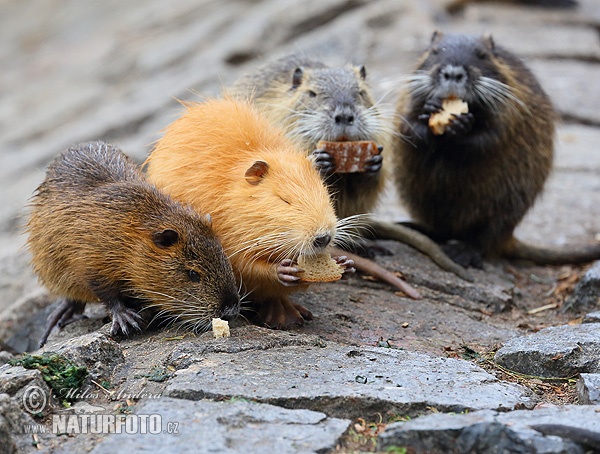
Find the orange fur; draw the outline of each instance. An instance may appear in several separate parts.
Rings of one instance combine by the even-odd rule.
[[[211,215],[213,228],[219,237],[236,273],[253,301],[269,301],[278,300],[287,303],[286,297],[289,293],[306,286],[286,287],[278,281],[277,264],[286,258],[296,259],[299,254],[311,254],[315,252],[312,246],[315,236],[326,233],[334,237],[337,222],[329,195],[312,163],[286,138],[282,131],[273,126],[248,102],[229,99],[215,100],[186,105],[187,111],[168,127],[146,162],[148,179],[177,200],[190,204],[199,211]],[[267,161],[269,168],[264,178],[254,185],[245,180],[246,171],[257,161]]]

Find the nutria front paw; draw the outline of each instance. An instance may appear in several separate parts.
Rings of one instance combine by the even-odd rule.
[[[428,122],[431,115],[438,112],[442,110],[442,98],[431,98],[425,102],[422,109],[423,113],[418,116],[419,120],[426,123]]]
[[[290,259],[285,259],[277,265],[277,275],[279,282],[283,285],[287,287],[291,287],[299,284],[302,279],[296,275],[302,270]]]
[[[312,154],[314,165],[321,175],[324,176],[334,173],[336,169],[334,159],[330,153],[323,149],[315,149]]]
[[[264,325],[269,328],[274,329],[288,329],[302,326],[306,320],[312,320],[313,316],[311,312],[302,305],[293,303],[287,300],[275,300],[269,301],[262,304],[259,310],[259,315]]]
[[[372,156],[365,161],[364,165],[364,169],[366,173],[375,174],[381,171],[382,166],[383,162],[383,158],[381,154],[383,147],[379,145],[378,150],[380,154]]]
[[[342,276],[342,278],[346,277],[350,274],[351,274],[355,273],[356,269],[354,267],[354,261],[345,256],[335,256],[331,258],[333,258],[339,266],[343,267],[344,269]]]
[[[128,335],[131,327],[141,332],[141,328],[139,324],[143,319],[139,313],[132,309],[127,307],[121,303],[112,306],[110,308],[112,323],[110,330],[110,335],[115,336],[121,333],[126,336]]]
[[[474,122],[474,118],[473,113],[469,112],[458,115],[454,114],[453,113],[451,121],[445,130],[445,134],[452,136],[463,136],[467,134],[471,131]]]

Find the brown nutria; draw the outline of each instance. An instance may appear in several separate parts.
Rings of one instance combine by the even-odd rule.
[[[280,130],[259,113],[247,100],[215,99],[196,104],[187,104],[187,112],[168,127],[147,160],[147,173],[149,180],[178,200],[211,214],[213,225],[249,298],[257,303],[260,320],[272,328],[284,328],[302,324],[305,319],[311,319],[312,315],[307,309],[289,300],[289,293],[308,287],[298,276],[297,258],[302,255],[309,256],[324,252],[330,245],[344,239],[347,220],[337,220],[327,189],[313,165]],[[353,262],[341,255],[337,261],[349,271],[353,271]]]
[[[330,67],[319,61],[300,55],[291,55],[261,65],[238,79],[228,93],[241,99],[252,99],[276,125],[283,128],[301,149],[313,156],[315,164],[330,186],[335,202],[336,214],[342,218],[369,213],[373,211],[384,188],[386,171],[381,153],[367,160],[366,172],[352,173],[337,173],[332,156],[326,150],[317,148],[318,141],[373,141],[379,145],[380,152],[388,147],[392,133],[392,116],[383,104],[375,101],[366,78],[365,66]],[[367,231],[377,237],[401,241],[414,247],[427,255],[442,268],[451,271],[467,280],[473,280],[465,270],[458,266],[429,238],[404,226],[391,224],[369,217],[364,222]],[[369,263],[361,260],[359,268]]]
[[[209,329],[212,317],[231,318],[238,314],[240,301],[232,269],[218,240],[210,226],[210,219],[173,200],[146,181],[137,166],[118,149],[101,141],[73,146],[49,164],[46,177],[33,198],[31,215],[28,224],[28,247],[32,254],[32,267],[48,289],[64,299],[52,317],[41,343],[45,342],[53,326],[67,322],[70,317],[82,313],[87,302],[103,302],[112,316],[111,334],[128,334],[130,328],[138,329],[142,318],[139,313],[144,308],[154,308],[160,317],[196,331]]]
[[[480,265],[481,257],[499,255],[510,258],[527,259],[542,264],[575,263],[600,257],[600,248],[583,251],[554,251],[527,246],[514,238],[513,231],[541,191],[552,166],[555,125],[555,113],[548,97],[534,76],[518,58],[493,42],[490,36],[479,37],[459,34],[443,34],[435,32],[428,49],[421,58],[397,106],[399,131],[404,138],[396,138],[394,149],[396,184],[402,199],[411,215],[424,231],[440,242],[451,240],[446,251],[463,265]],[[429,118],[441,109],[443,100],[453,98],[463,99],[468,105],[469,112],[453,116],[444,134],[435,136],[428,126]]]

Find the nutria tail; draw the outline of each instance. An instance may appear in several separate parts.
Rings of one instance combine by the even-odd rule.
[[[524,243],[513,237],[502,247],[501,255],[509,259],[522,260],[530,261],[540,265],[559,265],[585,263],[600,259],[600,244],[584,247],[578,250],[570,249],[553,249],[538,247]]]
[[[379,239],[389,239],[399,241],[411,246],[430,257],[434,262],[443,269],[453,273],[465,280],[473,283],[474,279],[468,271],[445,254],[443,250],[432,240],[427,236],[417,231],[405,226],[382,221],[371,217],[366,223],[368,230],[372,232],[375,237]]]

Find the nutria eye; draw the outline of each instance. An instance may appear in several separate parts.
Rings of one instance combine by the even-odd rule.
[[[308,93],[309,97],[313,98],[317,96],[317,93],[311,90],[309,90]]]
[[[200,282],[200,275],[194,270],[189,269],[187,272],[189,279],[193,282]]]

